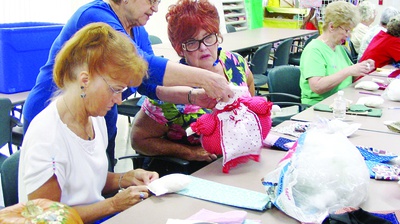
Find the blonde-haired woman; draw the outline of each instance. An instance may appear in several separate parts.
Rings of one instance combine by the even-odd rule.
[[[351,84],[354,77],[365,75],[374,69],[374,60],[369,60],[354,65],[348,56],[346,51],[342,45],[350,35],[351,31],[359,22],[359,17],[356,5],[343,1],[329,3],[325,10],[325,17],[322,34],[317,38],[311,41],[304,50],[300,62],[301,75],[300,82],[302,103],[313,105],[319,102]]]
[[[86,26],[76,33],[63,47],[56,57],[53,76],[56,84],[60,90],[59,95],[42,111],[34,118],[24,138],[19,167],[19,201],[24,202],[38,198],[44,198],[61,202],[75,208],[85,223],[92,222],[128,208],[149,196],[146,185],[153,180],[158,178],[158,174],[138,169],[119,174],[108,172],[108,165],[106,153],[108,138],[104,116],[113,105],[121,103],[121,94],[128,86],[139,86],[147,70],[147,63],[137,54],[134,46],[127,36],[115,30],[105,23],[93,23]],[[121,188],[127,188],[113,197],[105,199],[102,195],[116,192]]]

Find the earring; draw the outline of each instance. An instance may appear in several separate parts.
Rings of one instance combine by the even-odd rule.
[[[86,97],[86,93],[82,90],[84,90],[84,86],[79,87],[81,88],[82,92],[81,95],[80,93],[81,98],[85,98]]]

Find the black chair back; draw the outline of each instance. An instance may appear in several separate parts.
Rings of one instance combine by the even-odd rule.
[[[252,57],[249,67],[253,74],[265,74],[268,68],[268,64],[271,50],[272,48],[272,44],[267,44],[262,46],[257,49]]]
[[[12,143],[11,145],[12,139],[12,125],[11,116],[12,104],[10,99],[6,98],[0,98],[0,144],[0,148],[8,144],[9,150],[11,155],[13,153],[12,148]]]
[[[289,61],[289,54],[290,54],[293,41],[293,38],[289,38],[282,41],[275,50],[274,53],[273,67],[284,65],[288,65]]]
[[[162,40],[158,37],[153,35],[149,35],[149,38],[152,45],[159,44],[163,43],[162,42]]]
[[[20,151],[17,151],[10,156],[10,157],[5,160],[1,166],[0,173],[1,171],[1,184],[3,192],[4,204],[6,206],[10,206],[18,203],[18,173],[19,165]]]
[[[231,24],[227,24],[226,27],[228,33],[236,32],[236,28],[232,25]]]
[[[271,95],[269,99],[273,102],[289,102],[300,103],[301,91],[299,84],[300,76],[300,68],[296,66],[287,65],[285,66],[279,66],[274,68],[269,71],[268,76],[268,81],[269,93],[281,93],[290,94],[299,97],[298,99],[293,98],[282,95]]]

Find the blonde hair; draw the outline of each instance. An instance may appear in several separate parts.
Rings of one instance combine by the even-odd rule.
[[[61,89],[65,87],[67,83],[75,81],[77,77],[75,70],[82,67],[87,68],[91,75],[99,74],[108,76],[114,79],[125,83],[129,86],[137,86],[141,84],[143,77],[147,74],[148,64],[138,55],[135,47],[131,40],[124,34],[115,30],[106,23],[99,22],[87,25],[75,33],[64,45],[57,55],[55,61],[53,72],[53,78],[56,85]]]
[[[327,30],[330,22],[331,23],[332,23],[334,27],[338,27],[344,25],[355,27],[359,22],[360,21],[359,17],[359,12],[357,9],[357,7],[350,3],[343,1],[336,1],[338,2],[333,2],[329,3],[325,9],[325,15],[323,27],[323,30]]]
[[[376,8],[374,4],[368,1],[363,1],[358,5],[358,9],[360,16],[361,21],[368,21],[374,19],[376,15],[376,11],[375,8]]]

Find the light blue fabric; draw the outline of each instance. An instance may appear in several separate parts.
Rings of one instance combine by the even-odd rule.
[[[266,210],[270,208],[272,204],[270,199],[267,194],[227,185],[222,184],[215,182],[191,176],[189,176],[191,180],[190,184],[184,189],[175,193],[187,196],[205,200],[222,204],[243,208],[254,210],[262,211]]]

